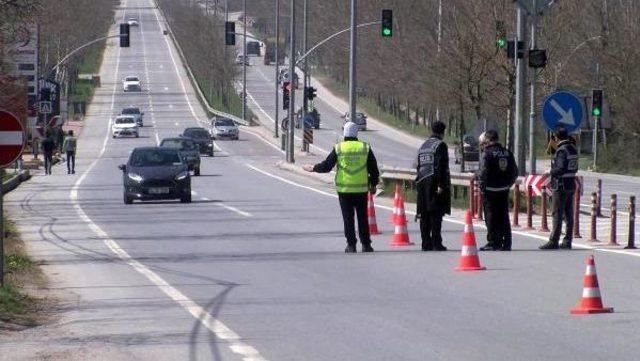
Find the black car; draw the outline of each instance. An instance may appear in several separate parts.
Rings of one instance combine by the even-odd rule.
[[[190,138],[194,141],[198,148],[201,154],[206,154],[210,156],[214,156],[214,149],[213,138],[210,134],[205,128],[199,127],[191,127],[185,129],[182,135],[184,137]]]
[[[179,150],[170,148],[150,147],[140,147],[133,150],[127,163],[118,166],[123,172],[124,204],[130,204],[135,200],[148,200],[179,199],[184,203],[191,203],[191,183],[188,168],[180,154]]]
[[[188,165],[188,169],[193,171],[196,176],[200,176],[200,166],[201,160],[199,151],[195,143],[191,138],[178,137],[176,138],[166,138],[161,141],[160,147],[165,148],[177,149],[183,159]]]

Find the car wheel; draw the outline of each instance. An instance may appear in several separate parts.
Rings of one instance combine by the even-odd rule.
[[[126,194],[126,191],[124,194],[124,203],[129,205],[133,203],[133,199]]]
[[[114,135],[112,135],[112,138],[115,139],[117,137]]]
[[[194,175],[196,176],[200,176],[200,167],[196,167],[195,169],[194,167]]]
[[[181,197],[181,203],[191,203],[192,200],[191,191],[192,190],[188,189],[186,194]]]

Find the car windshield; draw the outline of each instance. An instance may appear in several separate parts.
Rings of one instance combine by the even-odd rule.
[[[204,129],[192,129],[194,130],[189,130],[185,131],[185,136],[198,139],[205,138],[209,138],[209,133]]]
[[[195,149],[195,145],[193,141],[188,139],[166,139],[161,142],[161,147],[176,149],[181,150],[193,150]]]
[[[125,80],[126,81],[138,81],[140,80],[136,77],[132,77],[134,76],[130,77],[126,77]]]
[[[219,119],[221,120],[216,120],[215,125],[216,127],[223,126],[233,126],[236,124],[230,119]]]
[[[122,114],[140,114],[140,110],[137,108],[126,108],[122,110]]]
[[[116,118],[115,123],[116,124],[133,124],[135,123],[135,119],[128,117],[124,117],[126,118]]]
[[[164,149],[137,149],[132,153],[129,164],[134,167],[147,167],[170,166],[178,166],[182,165],[182,161],[177,151]]]

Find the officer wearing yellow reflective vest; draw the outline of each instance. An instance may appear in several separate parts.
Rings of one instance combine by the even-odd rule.
[[[379,180],[379,172],[376,159],[368,143],[359,141],[357,137],[359,126],[352,122],[347,122],[343,129],[344,140],[336,145],[324,161],[315,165],[306,165],[302,168],[308,172],[327,173],[337,166],[335,182],[344,223],[344,232],[347,242],[346,253],[356,253],[356,247],[357,241],[355,231],[354,212],[358,222],[358,231],[363,252],[373,252],[370,236],[367,213],[367,194],[370,190],[374,192]]]

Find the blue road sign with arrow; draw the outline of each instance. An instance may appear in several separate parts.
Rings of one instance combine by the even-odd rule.
[[[585,113],[581,98],[569,91],[557,91],[548,96],[544,103],[542,111],[542,118],[548,129],[553,131],[558,126],[564,126],[570,134],[579,128],[580,124],[584,121]]]

